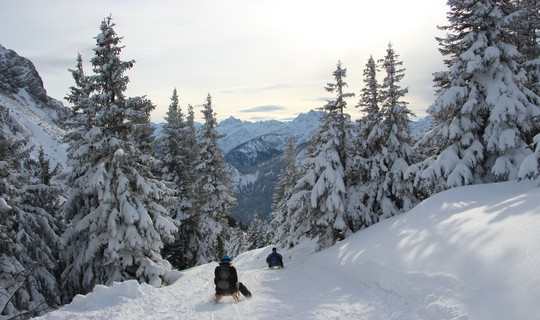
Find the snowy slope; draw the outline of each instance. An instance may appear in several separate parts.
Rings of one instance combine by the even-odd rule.
[[[70,110],[64,106],[61,102],[47,96],[47,93],[43,86],[43,82],[31,61],[18,55],[15,51],[7,49],[0,45],[0,106],[3,111],[2,115],[4,122],[0,129],[10,138],[26,138],[30,145],[34,147],[33,156],[37,158],[39,146],[43,147],[45,153],[51,161],[51,165],[61,164],[65,169],[66,155],[66,145],[62,143],[65,132],[61,125],[69,115]]]
[[[56,122],[54,111],[41,108],[32,98],[27,95],[26,91],[22,90],[15,98],[0,93],[0,105],[7,109],[9,114],[9,119],[5,122],[9,122],[10,127],[17,128],[11,134],[18,134],[28,140],[30,145],[35,146],[33,150],[33,157],[37,158],[40,145],[51,162],[52,166],[59,164],[66,169],[67,146],[63,141],[66,131],[59,126]],[[5,131],[11,131],[6,128]]]
[[[286,268],[282,270],[266,270],[264,259],[270,251],[268,247],[244,253],[233,260],[239,272],[239,277],[253,293],[253,297],[237,303],[227,300],[216,306],[212,300],[213,289],[212,280],[215,262],[183,271],[181,277],[171,286],[158,289],[131,281],[108,287],[100,286],[86,296],[77,296],[70,305],[46,315],[40,319],[379,319],[538,319],[540,311],[540,190],[536,184],[509,182],[504,183],[457,188],[438,194],[420,204],[408,213],[383,221],[319,253],[312,254],[312,244],[305,243],[288,251],[280,250],[284,257]]]

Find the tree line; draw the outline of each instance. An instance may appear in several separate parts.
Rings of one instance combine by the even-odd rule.
[[[318,249],[325,248],[351,234],[386,218],[408,210],[431,195],[449,188],[474,184],[539,177],[540,110],[539,55],[538,33],[540,28],[538,1],[449,1],[448,25],[440,28],[448,33],[438,40],[447,70],[434,74],[436,100],[426,111],[433,117],[434,127],[416,142],[411,138],[409,125],[411,113],[404,98],[409,89],[399,86],[406,70],[390,43],[385,57],[377,61],[370,57],[364,70],[364,83],[357,106],[365,114],[353,125],[346,111],[346,99],[354,94],[344,92],[346,71],[339,62],[333,74],[335,80],[325,88],[336,96],[322,108],[324,114],[320,128],[314,135],[304,164],[296,164],[294,157],[294,145],[290,145],[285,154],[286,167],[280,176],[273,204],[273,241],[285,247],[292,247],[304,239],[316,239]],[[378,82],[377,75],[382,70],[382,83]]]

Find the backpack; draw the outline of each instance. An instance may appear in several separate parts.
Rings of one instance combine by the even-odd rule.
[[[223,290],[225,290],[229,289],[229,281],[228,281],[230,274],[230,270],[228,267],[222,266],[220,268],[219,275],[219,279],[217,283],[217,287]]]

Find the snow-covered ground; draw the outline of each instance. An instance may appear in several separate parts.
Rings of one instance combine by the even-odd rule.
[[[312,244],[307,242],[288,251],[279,250],[284,256],[285,270],[268,270],[265,266],[266,255],[270,253],[270,247],[247,252],[233,259],[241,280],[252,292],[254,297],[235,303],[226,299],[216,306],[213,301],[213,270],[217,264],[212,263],[185,270],[174,284],[160,289],[130,281],[107,287],[99,286],[87,296],[77,296],[71,304],[46,315],[40,319],[311,319],[513,319],[540,319],[540,188],[531,183],[508,182],[504,183],[463,187],[447,191],[434,196],[407,213],[384,221],[358,233],[328,249],[312,255]]]

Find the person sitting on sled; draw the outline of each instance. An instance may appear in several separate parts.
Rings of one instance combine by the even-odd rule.
[[[225,295],[231,295],[235,301],[239,301],[238,293],[239,289],[243,295],[247,297],[251,297],[251,292],[240,282],[238,282],[238,277],[237,272],[235,267],[231,265],[231,260],[230,256],[226,252],[222,257],[219,265],[215,269],[215,273],[214,282],[216,286],[216,303],[219,302],[220,298]]]
[[[278,252],[277,254],[277,249],[274,247],[271,254],[269,254],[266,260],[267,263],[269,268],[272,268],[277,267],[282,268],[284,267],[283,263],[283,259],[281,255]]]
[[[226,254],[222,256],[222,257],[219,265],[215,268],[215,273],[214,282],[216,286],[216,294],[227,294],[229,295],[235,293],[237,290],[236,283],[237,285],[238,279],[237,272],[235,267],[231,265],[231,261],[229,256]]]

